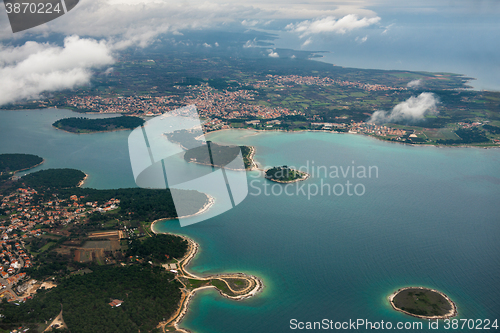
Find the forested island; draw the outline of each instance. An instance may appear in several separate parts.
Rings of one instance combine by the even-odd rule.
[[[53,126],[59,129],[74,133],[83,133],[104,132],[109,131],[133,129],[144,124],[144,119],[134,116],[121,116],[119,117],[92,119],[81,117],[76,117],[60,119],[53,123]]]
[[[24,170],[30,169],[39,165],[43,163],[43,158],[36,155],[26,154],[0,154],[0,176],[4,173],[13,173]]]
[[[300,171],[287,167],[289,166],[283,165],[285,166],[278,166],[265,170],[265,178],[275,182],[284,183],[290,183],[307,179],[310,175],[305,172]]]
[[[454,302],[446,295],[436,290],[422,287],[408,287],[400,289],[391,295],[389,298],[391,305],[394,309],[412,316],[428,319],[444,319],[456,316],[457,312]]]
[[[217,167],[225,167],[231,169],[231,166],[227,167],[227,165],[234,161],[241,151],[245,170],[250,170],[256,166],[253,160],[254,148],[250,146],[229,146],[221,145],[207,140],[206,145],[202,145],[195,148],[190,149],[185,152],[184,157],[185,161],[190,162]]]

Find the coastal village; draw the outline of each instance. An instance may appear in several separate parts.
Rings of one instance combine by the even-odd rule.
[[[58,236],[66,236],[70,234],[63,227],[72,222],[78,224],[81,219],[94,212],[106,212],[118,208],[120,200],[112,199],[100,205],[96,202],[83,202],[84,197],[73,195],[68,199],[60,199],[54,194],[47,200],[36,200],[35,197],[39,194],[36,190],[29,188],[19,188],[11,194],[4,196],[0,196],[1,203],[0,207],[5,215],[0,221],[0,243],[1,249],[0,258],[1,262],[0,269],[0,298],[6,298],[9,302],[18,301],[23,301],[34,293],[32,286],[37,282],[33,280],[28,280],[28,276],[22,270],[32,267],[33,253],[40,253],[49,249],[56,244],[51,240],[35,252],[32,245],[28,245],[28,240],[39,238],[48,233]]]

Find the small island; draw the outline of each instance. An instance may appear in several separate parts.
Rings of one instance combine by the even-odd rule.
[[[456,306],[452,300],[445,294],[436,290],[422,287],[406,287],[398,290],[389,296],[389,300],[392,307],[396,310],[415,317],[427,319],[444,319],[456,316],[457,312]]]
[[[79,117],[66,118],[58,120],[52,124],[56,128],[73,133],[85,134],[88,133],[104,132],[120,130],[128,130],[133,129],[144,124],[144,120],[141,118],[133,116],[122,116],[118,117],[94,119]]]
[[[222,167],[235,170],[244,170],[230,167],[230,163],[237,158],[241,151],[245,170],[252,170],[256,168],[256,164],[253,159],[255,151],[254,147],[248,146],[229,146],[221,145],[207,140],[207,145],[203,145],[187,150],[184,155],[184,161],[217,167]]]
[[[278,166],[270,168],[265,171],[265,178],[275,182],[284,183],[290,183],[305,180],[309,177],[308,173],[296,170],[289,167],[285,165],[281,167]]]

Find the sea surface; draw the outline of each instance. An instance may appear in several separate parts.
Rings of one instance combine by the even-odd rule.
[[[458,305],[459,319],[500,319],[500,167],[500,149],[416,147],[384,142],[358,135],[315,132],[287,133],[228,130],[209,134],[208,139],[221,143],[254,145],[257,151],[255,158],[261,166],[289,165],[309,171],[312,178],[289,186],[285,195],[285,186],[262,179],[259,171],[248,172],[248,194],[246,199],[233,209],[204,221],[182,228],[177,219],[158,223],[156,229],[190,236],[200,244],[201,250],[190,266],[192,272],[203,275],[225,272],[243,272],[261,277],[265,285],[263,292],[251,299],[236,301],[225,299],[213,290],[200,291],[194,298],[182,326],[198,333],[269,332],[291,332],[289,320],[308,321],[332,320],[338,322],[361,319],[373,322],[423,322],[424,331],[448,332],[440,321],[438,330],[427,330],[428,323],[392,310],[386,298],[393,292],[404,286],[423,286],[437,289],[447,294]],[[50,125],[57,119],[79,115],[69,110],[51,109],[26,111],[0,111],[0,153],[33,153],[45,158],[46,162],[34,170],[67,167],[80,169],[90,175],[85,187],[103,188],[135,187],[128,154],[127,139],[130,131],[78,135],[57,130]],[[328,193],[328,185],[337,191]]]

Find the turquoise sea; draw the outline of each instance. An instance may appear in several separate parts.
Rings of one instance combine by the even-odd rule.
[[[458,305],[459,319],[500,319],[500,149],[415,147],[383,142],[359,135],[303,132],[299,133],[235,131],[212,132],[207,138],[216,142],[252,145],[257,149],[256,160],[263,166],[286,165],[317,170],[376,167],[378,174],[366,179],[350,174],[336,178],[322,172],[301,183],[305,192],[289,187],[291,195],[279,194],[280,186],[263,180],[256,171],[248,173],[249,193],[246,199],[233,209],[205,221],[181,228],[177,219],[157,224],[157,229],[183,234],[193,238],[202,246],[189,270],[201,275],[223,272],[244,272],[262,277],[266,288],[256,297],[242,301],[227,300],[212,290],[200,292],[193,300],[182,326],[199,333],[248,332],[290,332],[290,319],[301,321],[331,320],[338,322],[361,319],[373,322],[416,322],[420,320],[392,311],[386,297],[398,288],[415,285],[435,288],[447,294]],[[110,188],[135,186],[130,165],[127,145],[128,131],[80,135],[63,132],[51,127],[52,121],[77,114],[67,110],[0,111],[0,153],[34,153],[46,158],[46,163],[36,169],[60,167],[78,168],[90,175],[86,187]],[[326,184],[345,188],[343,195],[313,194],[315,188],[327,188]],[[347,181],[358,186],[358,195],[347,195],[345,185]],[[468,330],[445,330],[441,321],[439,331],[463,332]],[[427,329],[427,321],[422,331],[437,331]]]

